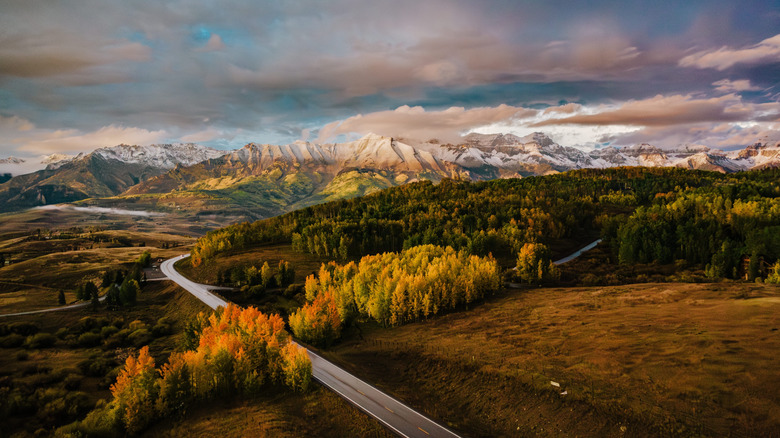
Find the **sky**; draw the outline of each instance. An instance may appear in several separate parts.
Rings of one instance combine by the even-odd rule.
[[[0,0],[0,156],[30,157],[56,153],[72,154],[118,144],[192,142],[223,149],[236,149],[249,142],[280,144],[301,140],[329,142],[359,137],[370,132],[415,141],[435,139],[454,142],[467,132],[528,134],[542,131],[564,146],[589,148],[649,143],[662,147],[695,144],[730,150],[760,141],[780,141],[780,1],[683,1],[425,0],[287,0],[207,1],[185,0],[62,0],[56,1]]]

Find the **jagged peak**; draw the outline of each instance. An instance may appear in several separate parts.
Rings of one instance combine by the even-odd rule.
[[[9,156],[9,157],[2,159],[0,159],[0,164],[19,164],[24,163],[27,161],[25,159],[19,158],[13,156]]]
[[[368,133],[358,140],[360,142],[365,142],[363,141],[369,142],[382,141],[388,139],[392,141],[392,137],[389,137],[381,135],[371,132]]]

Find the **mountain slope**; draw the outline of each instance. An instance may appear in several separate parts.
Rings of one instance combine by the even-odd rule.
[[[36,172],[17,176],[0,185],[0,211],[11,211],[35,206],[81,200],[86,198],[114,196],[122,192],[144,180],[162,173],[179,163],[191,164],[205,157],[220,155],[219,151],[192,144],[173,145],[131,146],[121,145],[109,148],[101,148],[89,154],[81,154],[74,158],[55,162]]]
[[[678,167],[725,172],[732,172],[780,165],[780,144],[769,145],[758,143],[738,152],[727,153],[701,145],[688,145],[669,150],[664,150],[646,143],[623,148],[608,147],[587,152],[571,147],[559,146],[543,133],[535,133],[522,138],[509,134],[493,134],[489,135],[472,133],[464,137],[464,144],[442,146],[429,144],[424,147],[442,160],[453,162],[487,177],[494,173],[504,177],[516,175],[524,176],[586,168],[603,168],[625,166],[664,167]]]
[[[541,132],[522,137],[509,134],[472,134],[464,137],[460,145],[440,144],[434,141],[413,146],[393,138],[370,134],[358,140],[344,143],[318,144],[300,141],[288,145],[250,144],[238,150],[225,152],[190,144],[137,146],[122,145],[50,163],[45,170],[16,177],[0,185],[0,212],[53,203],[90,199],[89,203],[104,206],[121,206],[133,204],[135,208],[257,219],[331,200],[360,196],[390,187],[424,179],[438,181],[446,177],[479,180],[549,174],[584,168],[604,168],[626,166],[677,167],[726,173],[757,168],[780,166],[780,145],[754,144],[741,151],[727,153],[701,145],[686,145],[670,150],[644,144],[621,148],[608,147],[589,151],[559,145]]]
[[[423,179],[438,181],[446,177],[471,177],[459,165],[438,160],[429,152],[417,149],[388,137],[370,134],[357,141],[322,145],[301,142],[285,145],[251,144],[218,158],[210,159],[192,166],[180,166],[128,189],[120,198],[140,202],[148,208],[177,208],[203,210],[210,214],[218,211],[243,214],[251,218],[270,217],[286,211],[330,200],[360,196],[389,187]]]

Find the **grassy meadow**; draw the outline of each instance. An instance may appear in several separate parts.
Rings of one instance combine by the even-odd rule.
[[[367,326],[354,327],[343,342],[326,355],[369,381],[470,436],[542,435],[546,436],[772,436],[780,426],[780,400],[775,357],[780,348],[780,291],[776,286],[720,283],[716,284],[648,284],[606,287],[511,290],[470,310],[392,329]]]

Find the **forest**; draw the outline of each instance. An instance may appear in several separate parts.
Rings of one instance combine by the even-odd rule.
[[[400,251],[420,245],[437,245],[479,256],[491,255],[500,260],[514,260],[526,244],[537,243],[548,245],[592,235],[601,235],[619,263],[669,263],[681,259],[702,266],[711,278],[773,278],[780,250],[780,169],[768,169],[730,174],[673,168],[614,168],[577,170],[555,175],[471,183],[457,180],[444,180],[436,185],[425,181],[392,188],[360,198],[330,202],[252,223],[243,223],[210,232],[199,240],[192,251],[193,265],[197,266],[222,252],[271,243],[291,243],[296,250],[335,258],[346,262],[366,255]]]
[[[336,263],[323,264],[317,276],[312,275],[307,278],[305,288],[307,303],[289,318],[290,326],[295,336],[301,340],[319,345],[327,345],[339,336],[342,323],[350,324],[357,316],[368,317],[385,326],[402,324],[435,315],[444,310],[471,303],[500,288],[501,284],[500,270],[495,260],[471,255],[464,251],[457,252],[451,247],[444,248],[432,245],[422,245],[397,253],[387,253],[363,257],[358,263],[352,262],[342,266]]]

